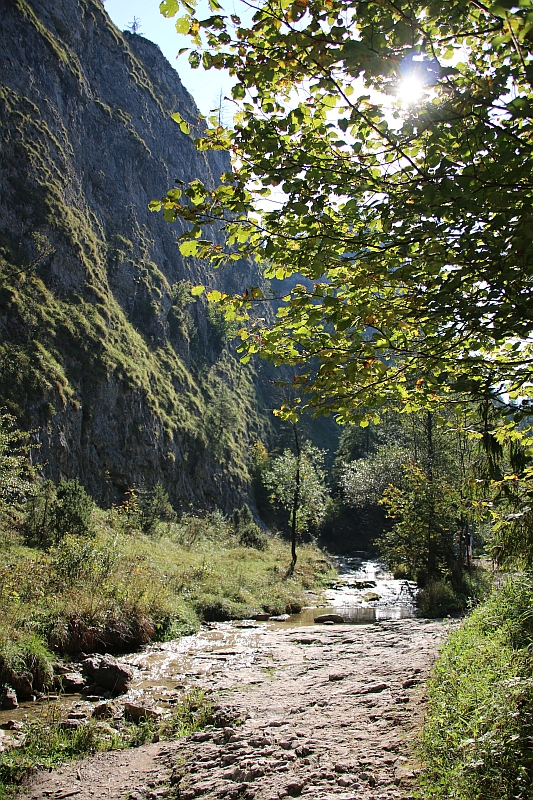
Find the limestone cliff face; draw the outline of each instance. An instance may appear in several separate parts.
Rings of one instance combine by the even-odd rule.
[[[186,182],[196,177],[212,185],[229,166],[227,153],[200,154],[169,116],[176,110],[198,131],[199,122],[194,102],[157,46],[139,36],[120,33],[110,21],[100,0],[1,0],[0,166],[0,402],[34,430],[47,474],[55,480],[78,476],[98,501],[110,504],[133,484],[163,482],[175,504],[232,507],[248,496],[249,484],[246,456],[249,441],[258,435],[261,425],[253,380],[248,372],[243,373],[226,346],[224,322],[200,303],[191,303],[189,283],[209,283],[230,290],[247,282],[249,266],[243,265],[240,274],[208,274],[205,264],[181,258],[175,240],[181,229],[148,212],[148,201],[161,196],[178,179]]]

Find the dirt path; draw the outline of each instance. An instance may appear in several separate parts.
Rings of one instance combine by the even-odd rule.
[[[221,706],[236,709],[244,723],[205,731],[178,742],[153,744],[133,750],[102,754],[51,773],[37,775],[20,798],[24,800],[44,798],[90,800],[97,798],[148,800],[169,795],[180,800],[227,798],[231,800],[271,800],[299,796],[313,800],[406,800],[412,796],[416,769],[409,748],[421,723],[423,706],[423,684],[447,626],[440,622],[401,620],[361,626],[333,625],[280,630],[262,628],[257,632],[256,649],[251,665],[229,666],[197,682],[214,691]]]

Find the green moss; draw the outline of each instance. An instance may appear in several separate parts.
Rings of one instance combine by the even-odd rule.
[[[248,446],[252,438],[258,438],[266,424],[259,421],[252,373],[245,374],[227,348],[228,333],[222,320],[208,312],[209,341],[203,342],[182,290],[176,295],[159,265],[151,260],[152,242],[150,231],[139,228],[127,236],[115,234],[108,239],[95,215],[80,201],[77,206],[66,202],[70,157],[69,133],[60,127],[52,132],[31,101],[6,87],[0,88],[7,115],[6,126],[13,136],[5,150],[6,174],[5,199],[28,233],[22,237],[0,230],[0,309],[9,322],[8,331],[0,344],[0,401],[29,426],[36,422],[28,416],[28,408],[52,403],[56,408],[87,403],[94,388],[110,379],[121,381],[125,391],[140,391],[152,416],[159,421],[168,440],[186,439],[197,454],[209,446],[211,459],[227,471],[229,486],[238,491],[250,484]],[[78,289],[67,294],[58,291],[48,278],[48,259],[41,259],[31,236],[51,229],[55,247],[71,257]],[[138,268],[140,290],[134,316],[130,319],[114,297],[107,272],[126,259]],[[58,43],[36,18],[25,0],[18,0],[20,8],[53,47]],[[170,337],[152,339],[149,332],[156,325]],[[185,342],[190,349],[192,365],[186,364],[181,354]],[[138,64],[137,78],[146,89],[147,76]],[[70,58],[69,52],[58,44],[58,59]],[[230,425],[223,425],[222,410],[230,415]],[[174,304],[167,317],[169,298]],[[223,434],[216,442],[216,430]]]

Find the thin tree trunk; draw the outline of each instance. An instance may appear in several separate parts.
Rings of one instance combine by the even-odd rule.
[[[301,451],[298,434],[297,425],[294,423],[292,424],[295,441],[296,453],[296,463],[295,486],[294,491],[291,524],[291,553],[292,559],[288,574],[292,575],[296,566],[297,558],[296,541],[297,543],[297,513],[299,508],[300,496],[300,469]]]
[[[434,519],[434,504],[435,500],[434,493],[433,476],[434,456],[433,429],[433,417],[431,411],[427,411],[427,475],[430,486],[430,504],[427,533],[427,566],[428,576],[430,579],[435,576],[436,569],[433,537]]]

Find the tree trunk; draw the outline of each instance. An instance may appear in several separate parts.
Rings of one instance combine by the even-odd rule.
[[[434,501],[435,503],[433,479],[434,455],[433,430],[433,417],[431,411],[427,411],[427,476],[430,487],[430,504],[427,531],[427,570],[429,579],[435,577],[436,571],[436,563],[434,547]]]
[[[292,558],[288,573],[291,576],[294,572],[297,560],[297,552],[296,548],[297,536],[297,512],[299,507],[300,497],[300,469],[301,451],[298,434],[297,426],[294,422],[292,426],[294,434],[296,451],[296,464],[295,485],[293,497],[293,502],[291,520],[291,554]]]

